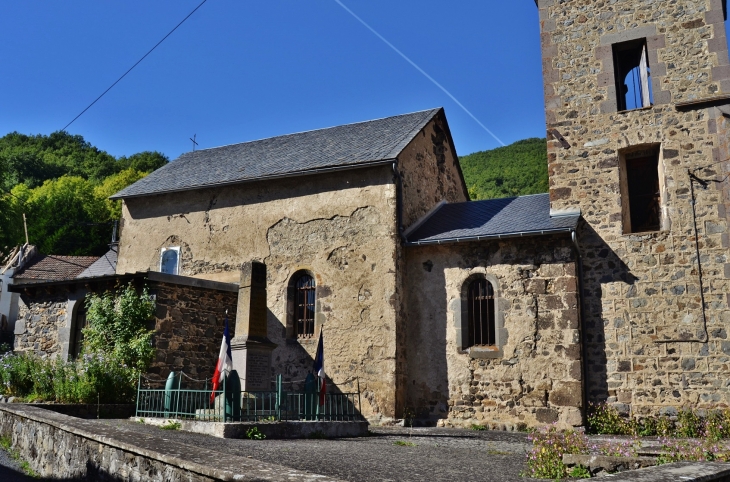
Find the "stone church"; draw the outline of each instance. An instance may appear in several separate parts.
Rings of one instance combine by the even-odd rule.
[[[722,0],[639,1],[538,0],[543,58],[550,194],[470,202],[443,108],[187,153],[112,197],[124,201],[115,273],[80,280],[17,284],[11,287],[22,299],[16,341],[41,327],[51,337],[76,331],[78,299],[124,278],[153,284],[158,293],[156,371],[184,368],[204,373],[215,361],[225,308],[234,311],[244,263],[265,263],[267,334],[273,345],[272,372],[297,381],[310,372],[320,331],[324,332],[327,373],[334,390],[356,378],[362,391],[362,413],[372,421],[386,423],[412,412],[421,423],[462,426],[474,423],[510,429],[555,422],[567,427],[583,424],[587,402],[609,402],[633,416],[681,408],[730,406],[727,377],[730,370],[730,237],[727,232],[730,137],[730,69],[724,25],[727,4]],[[53,316],[42,316],[42,306],[56,306]]]

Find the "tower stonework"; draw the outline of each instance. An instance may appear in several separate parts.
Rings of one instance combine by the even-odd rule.
[[[730,239],[728,235],[730,152],[730,65],[725,31],[726,5],[724,0],[538,0],[542,43],[551,209],[554,214],[579,209],[583,219],[577,235],[582,261],[582,289],[586,394],[589,403],[606,401],[631,414],[670,413],[681,407],[730,407]]]

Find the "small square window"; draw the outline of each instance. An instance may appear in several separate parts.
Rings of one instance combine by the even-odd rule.
[[[160,272],[163,273],[177,275],[179,268],[179,247],[171,247],[169,248],[163,248],[161,252],[160,265]]]
[[[617,105],[619,111],[631,110],[649,107],[653,104],[653,95],[650,76],[650,69],[648,61],[648,53],[645,38],[613,45],[614,68],[615,72]]]

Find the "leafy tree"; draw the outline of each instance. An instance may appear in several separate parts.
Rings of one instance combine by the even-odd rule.
[[[64,176],[56,180],[45,181],[41,187],[29,190],[21,184],[12,190],[27,216],[29,239],[32,244],[36,244],[42,253],[78,255],[100,255],[106,252],[111,236],[111,227],[108,210],[104,200],[95,195],[92,183],[80,177]]]
[[[121,218],[121,201],[114,201],[107,198],[146,176],[146,173],[131,168],[120,172],[107,178],[99,185],[94,188],[94,192],[97,197],[104,201],[108,214],[109,220],[116,220]]]
[[[126,170],[130,169],[148,173],[160,168],[167,164],[169,162],[169,158],[160,152],[154,151],[145,151],[126,157],[122,156],[117,161],[116,167],[118,171]]]
[[[99,354],[113,357],[123,364],[140,372],[145,372],[151,363],[155,352],[151,342],[154,331],[147,328],[148,322],[154,318],[155,303],[145,287],[140,295],[130,283],[116,295],[112,293],[106,293],[102,295],[91,294],[87,300],[87,325],[83,330],[83,351],[84,355]]]
[[[545,139],[532,138],[516,142],[508,146],[486,151],[478,152],[459,158],[471,199],[475,200],[507,197],[548,192],[547,148]]]

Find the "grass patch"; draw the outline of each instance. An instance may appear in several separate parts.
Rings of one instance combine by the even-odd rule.
[[[397,441],[392,444],[398,446],[416,447],[417,445],[414,443],[406,441]]]
[[[258,427],[254,427],[246,431],[246,437],[251,440],[262,440],[266,438],[265,434],[259,431]]]
[[[478,431],[485,431],[489,429],[486,426],[477,424],[472,424],[471,426],[471,430]]]
[[[12,448],[12,439],[9,437],[0,437],[0,447],[8,453],[13,460],[17,461],[19,465],[21,470],[27,475],[33,478],[40,478],[39,474],[34,471],[30,466],[28,462],[22,459],[18,451]]]
[[[180,430],[182,426],[180,422],[178,421],[168,420],[167,422],[163,423],[160,427],[161,429],[166,430]]]

